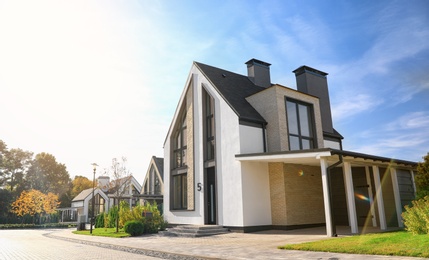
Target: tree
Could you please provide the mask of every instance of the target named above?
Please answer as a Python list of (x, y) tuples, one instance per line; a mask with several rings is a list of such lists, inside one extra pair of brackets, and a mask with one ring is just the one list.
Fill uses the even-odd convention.
[[(117, 158), (112, 158), (112, 164), (108, 172), (112, 175), (112, 180), (110, 189), (113, 193), (114, 205), (119, 205), (120, 200), (127, 191), (131, 181), (132, 176), (129, 170), (127, 169), (126, 164), (127, 160), (126, 157), (122, 157), (120, 162)], [(119, 230), (119, 213), (116, 217), (116, 232), (120, 231)]]
[(422, 198), (429, 194), (429, 151), (427, 155), (423, 157), (424, 161), (423, 162), (419, 162), (417, 168), (417, 173), (415, 177), (415, 181), (417, 190), (417, 197), (416, 199)]
[(82, 191), (93, 187), (93, 182), (86, 177), (82, 176), (75, 176), (74, 180), (72, 182), (72, 186), (71, 195), (73, 198), (75, 197)]
[(26, 151), (18, 148), (16, 149), (12, 149), (4, 153), (3, 162), (3, 172), (5, 180), (5, 183), (8, 189), (12, 192), (17, 190), (18, 194), (25, 188), (24, 182), (24, 178), (26, 173), (27, 172), (32, 160), (33, 154), (32, 152)]
[(5, 154), (7, 151), (7, 146), (1, 139), (0, 141), (0, 186), (4, 186), (3, 185), (6, 180), (5, 175), (3, 168), (3, 163)]
[(41, 216), (43, 214), (50, 214), (54, 213), (59, 204), (58, 201), (58, 196), (52, 193), (49, 193), (46, 195), (41, 192), (33, 189), (28, 191), (23, 191), (16, 201), (12, 202), (12, 212), (21, 217), (25, 215), (35, 216), (37, 215)]
[(60, 196), (67, 192), (69, 189), (71, 180), (69, 175), (64, 164), (58, 163), (53, 155), (46, 153), (41, 153), (36, 155), (34, 160), (33, 160), (26, 176), (26, 180), (28, 184), (28, 188), (40, 190), (42, 193), (46, 193), (51, 192)]

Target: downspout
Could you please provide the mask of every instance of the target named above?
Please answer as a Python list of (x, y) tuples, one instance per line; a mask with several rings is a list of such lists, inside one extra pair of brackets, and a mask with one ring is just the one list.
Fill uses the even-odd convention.
[(262, 123), (262, 127), (263, 133), (262, 131), (263, 139), (263, 149), (264, 153), (267, 152), (266, 136), (266, 123)]
[(331, 217), (331, 221), (332, 233), (334, 237), (337, 237), (335, 222), (333, 206), (333, 198), (331, 186), (331, 170), (339, 165), (343, 163), (343, 158), (341, 154), (339, 154), (339, 161), (327, 167), (328, 186), (329, 197), (330, 211)]

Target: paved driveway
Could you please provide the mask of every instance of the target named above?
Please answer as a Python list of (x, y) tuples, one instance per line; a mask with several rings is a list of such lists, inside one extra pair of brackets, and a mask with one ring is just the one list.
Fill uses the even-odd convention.
[(315, 228), (290, 231), (273, 231), (243, 234), (239, 233), (232, 233), (210, 237), (194, 238), (166, 237), (155, 235), (119, 239), (103, 237), (76, 235), (71, 232), (75, 229), (37, 230), (6, 230), (0, 231), (0, 260), (7, 259), (101, 259), (105, 260), (112, 259), (157, 259), (161, 258), (168, 259), (312, 259), (325, 260), (348, 259), (410, 259), (414, 260), (418, 258), (360, 255), (301, 251), (279, 250), (277, 246), (286, 244), (327, 239), (323, 228)]
[(19, 260), (23, 259), (40, 260), (50, 260), (69, 259), (73, 260), (92, 259), (108, 260), (111, 259), (125, 259), (129, 260), (140, 259), (159, 259), (142, 255), (121, 251), (83, 244), (76, 243), (50, 238), (43, 235), (54, 231), (52, 230), (0, 230), (0, 260)]

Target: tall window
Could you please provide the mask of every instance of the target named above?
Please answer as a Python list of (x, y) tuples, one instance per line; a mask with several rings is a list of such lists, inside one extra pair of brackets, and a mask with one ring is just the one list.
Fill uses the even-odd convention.
[(171, 195), (172, 209), (179, 210), (187, 210), (187, 166), (187, 133), (186, 114), (184, 114), (178, 124), (176, 128), (176, 132), (173, 141), (173, 169), (171, 173)]
[(173, 175), (172, 179), (173, 189), (173, 209), (187, 209), (187, 174), (179, 174), (177, 175)]
[(313, 113), (312, 106), (306, 103), (290, 99), (286, 99), (286, 106), (288, 127), (289, 137), (289, 146), (290, 150), (295, 150), (310, 149), (314, 148), (314, 134)]
[(186, 116), (183, 116), (181, 123), (177, 130), (174, 141), (174, 156), (173, 154), (174, 162), (174, 168), (178, 168), (181, 167), (186, 166), (187, 162), (186, 161), (187, 155), (186, 157), (187, 141), (187, 133), (186, 120)]
[(205, 125), (205, 160), (213, 160), (215, 155), (215, 134), (214, 113), (214, 102), (212, 97), (206, 92), (204, 92), (204, 111), (205, 119), (204, 117)]

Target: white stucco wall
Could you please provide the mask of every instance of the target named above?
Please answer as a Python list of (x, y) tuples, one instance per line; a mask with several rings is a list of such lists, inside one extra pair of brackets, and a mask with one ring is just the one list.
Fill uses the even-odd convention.
[[(240, 130), (238, 117), (235, 113), (206, 78), (200, 72), (195, 66), (192, 66), (186, 85), (188, 87), (192, 81), (194, 109), (194, 155), (195, 185), (204, 183), (203, 133), (202, 118), (202, 85), (213, 98), (215, 103), (215, 119), (216, 163), (217, 209), (217, 221), (219, 225), (232, 226), (243, 226), (243, 213), (241, 169), (240, 162), (235, 160), (235, 155), (240, 153)], [(171, 149), (170, 144), (171, 130), (174, 126), (178, 111), (176, 111), (173, 121), (164, 146), (164, 185), (165, 189), (164, 204), (164, 214), (165, 218), (169, 223), (182, 224), (204, 224), (204, 186), (200, 192), (195, 186), (195, 208), (191, 211), (170, 211), (170, 159)], [(184, 99), (184, 94), (182, 94), (178, 108), (180, 108)], [(246, 133), (256, 134), (247, 130)], [(183, 93), (187, 93), (185, 88)]]
[(242, 162), (243, 199), (243, 204), (244, 226), (249, 226), (272, 225), (271, 211), (270, 189), (268, 169), (268, 164), (260, 162)]
[(244, 125), (240, 125), (239, 127), (240, 135), (240, 152), (241, 154), (252, 153), (260, 153), (264, 152), (263, 133), (263, 129), (261, 128), (248, 126)]

